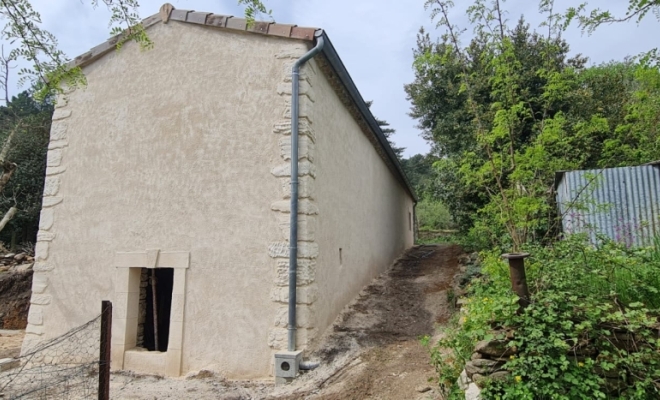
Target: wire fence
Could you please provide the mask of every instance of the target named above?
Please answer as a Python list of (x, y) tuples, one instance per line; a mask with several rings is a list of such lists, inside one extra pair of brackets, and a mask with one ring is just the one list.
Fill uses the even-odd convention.
[(103, 370), (104, 363), (100, 361), (102, 314), (82, 325), (77, 327), (58, 337), (38, 344), (17, 359), (18, 366), (5, 372), (0, 373), (0, 400), (35, 400), (66, 399), (74, 400), (96, 398), (99, 392), (99, 369)]

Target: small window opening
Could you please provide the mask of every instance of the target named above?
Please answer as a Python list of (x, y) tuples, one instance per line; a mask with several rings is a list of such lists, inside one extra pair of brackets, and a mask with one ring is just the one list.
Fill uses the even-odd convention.
[(170, 317), (172, 298), (174, 271), (172, 268), (163, 268), (153, 269), (141, 268), (141, 277), (139, 303), (137, 347), (141, 347), (151, 351), (158, 351), (163, 352), (167, 351), (169, 335)]
[(339, 264), (342, 265), (343, 265), (343, 259), (342, 252), (342, 248), (339, 248)]
[(412, 216), (411, 212), (408, 213), (409, 219), (409, 230), (412, 230)]

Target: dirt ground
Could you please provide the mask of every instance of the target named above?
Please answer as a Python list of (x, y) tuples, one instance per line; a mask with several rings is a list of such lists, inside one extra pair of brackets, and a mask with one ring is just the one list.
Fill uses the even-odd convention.
[(299, 378), (291, 385), (276, 387), (268, 381), (227, 381), (207, 371), (177, 379), (166, 379), (158, 377), (127, 374), (113, 374), (111, 396), (115, 399), (180, 399), (184, 398), (234, 400), (247, 399), (288, 400), (350, 400), (354, 399), (393, 400), (441, 399), (432, 380), (436, 373), (430, 364), (427, 350), (421, 346), (419, 338), (424, 335), (434, 335), (437, 327), (449, 318), (453, 308), (448, 302), (447, 293), (459, 271), (460, 247), (452, 245), (415, 246), (398, 260), (391, 269), (376, 279), (360, 293), (359, 297), (344, 310), (322, 341), (323, 345), (309, 358), (321, 361), (321, 366)]
[(0, 359), (7, 358), (12, 358), (16, 357), (20, 354), (20, 350), (24, 336), (25, 334), (23, 330), (4, 330), (0, 329)]
[(29, 270), (21, 272), (7, 271), (8, 267), (0, 266), (0, 329), (25, 329), (27, 324), (27, 317), (30, 301), (32, 281), (32, 271)]

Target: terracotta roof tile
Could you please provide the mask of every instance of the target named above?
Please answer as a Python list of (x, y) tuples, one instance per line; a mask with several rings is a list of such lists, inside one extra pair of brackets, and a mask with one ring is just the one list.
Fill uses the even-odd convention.
[(264, 34), (268, 34), (269, 32), (269, 27), (272, 23), (269, 22), (257, 21), (252, 26), (248, 28), (248, 31), (256, 32)]
[(210, 26), (219, 27), (226, 27), (226, 22), (230, 16), (227, 16), (215, 14), (212, 14), (207, 17), (206, 21), (206, 25)]
[(191, 10), (184, 10), (172, 9), (171, 13), (170, 14), (170, 20), (183, 21), (184, 23), (187, 19), (187, 17), (188, 13), (195, 12)]
[(247, 19), (232, 17), (227, 20), (226, 27), (227, 29), (231, 29), (245, 31), (247, 26)]
[(271, 35), (285, 37), (290, 37), (291, 31), (291, 30), (295, 25), (278, 24), (274, 23), (276, 24), (271, 24), (269, 27), (268, 34)]
[(198, 24), (202, 24), (202, 25), (206, 24), (207, 17), (213, 13), (197, 12), (192, 12), (187, 15), (186, 23), (187, 22)]
[(316, 28), (312, 28), (298, 27), (292, 27), (292, 28), (290, 36), (292, 38), (308, 40), (314, 40), (314, 35), (317, 30)]

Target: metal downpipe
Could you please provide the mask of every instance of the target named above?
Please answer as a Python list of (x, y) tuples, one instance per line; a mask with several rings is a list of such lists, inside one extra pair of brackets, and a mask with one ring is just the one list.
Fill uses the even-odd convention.
[(298, 220), (298, 164), (299, 122), (299, 76), (300, 68), (309, 60), (319, 53), (323, 49), (324, 41), (321, 30), (315, 34), (316, 40), (316, 45), (299, 59), (295, 63), (292, 69), (291, 126), (291, 194), (290, 217), (289, 262), (289, 289), (288, 312), (288, 351), (296, 351), (296, 310), (297, 264)]

